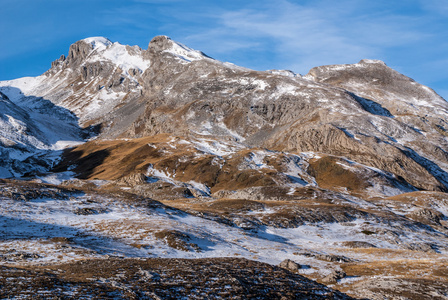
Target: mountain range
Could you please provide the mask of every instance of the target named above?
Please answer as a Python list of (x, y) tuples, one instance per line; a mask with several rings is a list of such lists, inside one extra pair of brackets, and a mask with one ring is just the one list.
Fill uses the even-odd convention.
[[(215, 257), (241, 257), (254, 264), (277, 264), (286, 259), (299, 267), (286, 266), (287, 271), (330, 286), (321, 286), (322, 298), (353, 297), (380, 299), (384, 296), (405, 299), (446, 299), (448, 287), (448, 196), (448, 103), (433, 90), (394, 70), (381, 61), (365, 59), (355, 64), (319, 66), (302, 75), (286, 70), (256, 71), (220, 61), (162, 35), (151, 39), (147, 49), (119, 44), (102, 37), (87, 38), (71, 45), (67, 56), (61, 55), (43, 75), (0, 82), (0, 167), (2, 211), (0, 218), (0, 257), (9, 267), (44, 268), (57, 269), (80, 260), (99, 264), (112, 256), (120, 258), (116, 263), (127, 264), (130, 258), (204, 259), (207, 263)], [(102, 286), (124, 294), (126, 281), (116, 288), (104, 281)], [(287, 295), (285, 290), (279, 292), (271, 287), (273, 295)], [(70, 278), (67, 272), (62, 275), (52, 274), (62, 280)], [(231, 284), (233, 291), (245, 284)], [(266, 266), (251, 267), (272, 271)]]

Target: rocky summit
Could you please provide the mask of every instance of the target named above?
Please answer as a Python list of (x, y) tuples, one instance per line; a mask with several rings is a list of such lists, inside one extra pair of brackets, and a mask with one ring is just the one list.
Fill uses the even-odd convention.
[(93, 37), (78, 41), (42, 75), (0, 82), (0, 284), (2, 297), (32, 298), (39, 297), (154, 299), (177, 298), (210, 299), (275, 299), (447, 299), (448, 293), (448, 103), (431, 89), (390, 68), (382, 61), (365, 59), (355, 64), (319, 66), (302, 75), (285, 70), (257, 71), (222, 62), (162, 35), (151, 39), (147, 49), (119, 44), (102, 37)]

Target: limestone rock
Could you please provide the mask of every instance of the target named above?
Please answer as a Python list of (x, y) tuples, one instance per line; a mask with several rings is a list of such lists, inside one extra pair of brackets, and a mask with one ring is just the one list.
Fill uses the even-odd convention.
[(286, 269), (292, 272), (297, 272), (300, 268), (301, 270), (301, 266), (295, 262), (289, 259), (284, 259), (279, 265), (279, 267)]
[(346, 277), (346, 273), (342, 270), (333, 270), (329, 275), (325, 276), (322, 280), (322, 282), (328, 284), (332, 284), (337, 283), (337, 281)]

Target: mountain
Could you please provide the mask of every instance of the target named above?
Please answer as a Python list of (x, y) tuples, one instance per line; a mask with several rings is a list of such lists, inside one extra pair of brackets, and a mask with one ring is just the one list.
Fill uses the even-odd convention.
[[(126, 257), (205, 258), (234, 255), (275, 264), (287, 258), (305, 266), (299, 273), (328, 284), (352, 296), (374, 298), (380, 294), (415, 298), (443, 296), (442, 290), (448, 286), (448, 278), (443, 273), (448, 247), (448, 201), (445, 193), (448, 189), (448, 103), (431, 89), (390, 68), (382, 61), (366, 59), (354, 64), (315, 67), (304, 76), (283, 70), (256, 71), (219, 61), (164, 36), (152, 38), (147, 49), (119, 44), (102, 37), (87, 38), (71, 45), (67, 56), (63, 55), (41, 76), (0, 82), (0, 175), (3, 179), (3, 224), (15, 227), (27, 220), (18, 232), (4, 233), (6, 244), (18, 239), (34, 244), (33, 238), (44, 240), (49, 246), (39, 245), (36, 249), (46, 249), (46, 256), (39, 250), (35, 262), (55, 263), (54, 257), (70, 253), (57, 250), (58, 238), (67, 238), (76, 258), (102, 259), (116, 250)], [(427, 274), (419, 281), (410, 275), (403, 277), (399, 268), (409, 269), (411, 274)], [(56, 219), (41, 211), (42, 198), (48, 209), (58, 211)], [(394, 279), (392, 287), (385, 282), (376, 285), (372, 276)], [(343, 270), (350, 276), (328, 281), (327, 277)], [(46, 234), (35, 236), (27, 228), (39, 228)], [(436, 267), (430, 270), (421, 260), (427, 260)], [(47, 222), (61, 229), (47, 229)], [(416, 287), (410, 295), (407, 291), (409, 286)], [(148, 219), (155, 225), (148, 229)]]

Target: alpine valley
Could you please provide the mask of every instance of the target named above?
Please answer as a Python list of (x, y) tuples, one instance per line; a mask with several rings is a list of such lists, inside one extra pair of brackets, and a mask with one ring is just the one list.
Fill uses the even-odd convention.
[(304, 76), (285, 70), (255, 71), (217, 60), (163, 36), (156, 36), (146, 49), (114, 43), (103, 37), (86, 38), (71, 45), (67, 56), (63, 55), (43, 75), (0, 82), (0, 288), (0, 298), (27, 299), (369, 299), (448, 299), (448, 103), (431, 89), (390, 68), (382, 61), (366, 59), (354, 64), (315, 67)]

